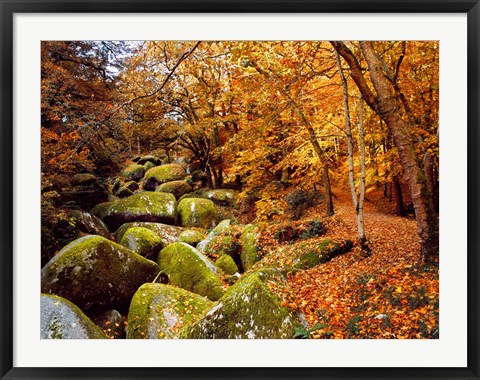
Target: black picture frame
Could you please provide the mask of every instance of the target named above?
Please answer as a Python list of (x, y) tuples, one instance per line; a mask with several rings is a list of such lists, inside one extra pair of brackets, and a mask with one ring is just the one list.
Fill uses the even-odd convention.
[[(479, 272), (479, 166), (480, 159), (479, 120), (479, 53), (480, 47), (479, 38), (480, 0), (405, 0), (399, 1), (371, 0), (363, 1), (341, 0), (235, 0), (231, 1), (211, 0), (152, 0), (136, 1), (130, 0), (110, 1), (78, 0), (74, 1), (56, 0), (23, 1), (0, 0), (1, 8), (1, 97), (0, 112), (2, 123), (0, 130), (1, 151), (0, 162), (0, 175), (2, 187), (0, 193), (0, 271), (1, 302), (0, 309), (0, 373), (2, 379), (58, 379), (62, 378), (89, 379), (144, 379), (221, 378), (244, 379), (297, 379), (320, 378), (344, 379), (361, 378), (432, 379), (479, 379)], [(163, 13), (180, 12), (207, 13), (228, 12), (243, 13), (247, 12), (270, 13), (328, 12), (335, 13), (441, 13), (450, 12), (467, 14), (468, 33), (468, 239), (468, 330), (467, 367), (463, 368), (242, 368), (28, 368), (13, 367), (13, 257), (14, 251), (13, 232), (13, 202), (14, 190), (12, 186), (14, 176), (13, 143), (13, 16), (17, 13), (78, 13)]]

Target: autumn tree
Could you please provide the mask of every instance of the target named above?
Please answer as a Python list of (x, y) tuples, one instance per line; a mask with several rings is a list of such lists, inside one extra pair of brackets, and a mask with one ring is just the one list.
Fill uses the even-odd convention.
[[(401, 54), (395, 63), (394, 70), (390, 69), (384, 58), (380, 56), (373, 42), (364, 41), (359, 43), (360, 48), (356, 54), (343, 42), (332, 42), (333, 47), (345, 60), (349, 66), (351, 75), (366, 102), (386, 124), (392, 134), (396, 147), (397, 147), (414, 205), (421, 248), (421, 259), (425, 262), (436, 262), (438, 258), (439, 245), (438, 238), (438, 216), (435, 209), (432, 193), (428, 185), (427, 177), (423, 166), (421, 158), (413, 141), (412, 129), (416, 127), (416, 120), (407, 98), (403, 94), (399, 88), (397, 80), (399, 69), (402, 63), (403, 58)], [(369, 77), (364, 73), (361, 63), (363, 59), (367, 64)]]

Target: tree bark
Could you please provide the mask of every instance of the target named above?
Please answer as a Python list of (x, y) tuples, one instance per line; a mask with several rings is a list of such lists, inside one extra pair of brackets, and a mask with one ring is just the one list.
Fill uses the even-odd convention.
[(419, 164), (417, 153), (406, 124), (400, 115), (399, 106), (395, 97), (395, 93), (383, 71), (381, 61), (374, 50), (372, 42), (364, 41), (359, 44), (368, 66), (370, 76), (376, 95), (371, 90), (363, 74), (359, 63), (351, 51), (341, 42), (332, 42), (333, 46), (349, 65), (352, 77), (367, 103), (385, 122), (391, 132), (398, 150), (413, 202), (417, 224), (417, 232), (419, 236), (422, 262), (437, 262), (439, 252), (438, 217), (435, 211), (431, 193), (428, 188), (425, 174)]
[(396, 214), (399, 216), (405, 216), (405, 213), (403, 205), (403, 199), (401, 187), (400, 182), (398, 176), (394, 176), (392, 180), (392, 184), (394, 189), (395, 189), (395, 196), (396, 210)]

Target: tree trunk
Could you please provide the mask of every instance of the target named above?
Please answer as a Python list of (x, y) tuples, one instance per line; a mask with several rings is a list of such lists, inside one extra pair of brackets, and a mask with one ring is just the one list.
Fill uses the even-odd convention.
[(341, 66), (340, 58), (337, 51), (335, 55), (343, 89), (344, 110), (348, 156), (349, 176), (349, 181), (352, 199), (352, 203), (355, 210), (357, 226), (358, 240), (364, 252), (369, 252), (368, 246), (366, 243), (366, 239), (364, 225), (363, 208), (365, 189), (365, 150), (363, 126), (363, 101), (360, 99), (359, 120), (359, 142), (361, 161), (361, 167), (360, 190), (358, 195), (355, 184), (353, 141), (350, 112), (347, 82)]
[(323, 168), (323, 179), (325, 191), (325, 196), (327, 212), (327, 215), (330, 216), (334, 215), (334, 208), (331, 189), (329, 174), (329, 170), (328, 165), (324, 165)]
[(350, 50), (342, 42), (332, 42), (333, 46), (349, 65), (352, 77), (360, 90), (366, 102), (385, 122), (391, 132), (398, 150), (413, 202), (417, 224), (417, 230), (420, 242), (421, 262), (437, 262), (439, 252), (438, 217), (435, 210), (431, 194), (428, 188), (425, 174), (419, 164), (417, 153), (406, 124), (400, 115), (399, 106), (396, 100), (394, 91), (383, 72), (381, 61), (374, 50), (372, 42), (362, 41), (360, 46), (368, 66), (370, 76), (376, 95), (372, 92), (365, 79), (358, 61)]
[(395, 191), (396, 215), (401, 216), (405, 216), (405, 213), (403, 205), (403, 199), (401, 187), (399, 179), (397, 176), (394, 176), (392, 182), (393, 187)]
[(359, 123), (358, 125), (359, 141), (360, 159), (361, 165), (359, 197), (358, 203), (356, 208), (357, 224), (358, 234), (360, 243), (363, 251), (370, 254), (370, 250), (367, 244), (364, 227), (364, 217), (363, 208), (365, 196), (365, 179), (366, 175), (365, 158), (365, 144), (363, 122), (363, 100), (360, 96), (359, 109)]

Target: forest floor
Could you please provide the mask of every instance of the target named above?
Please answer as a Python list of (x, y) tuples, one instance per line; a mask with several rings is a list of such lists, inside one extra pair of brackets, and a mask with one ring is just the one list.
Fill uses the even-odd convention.
[[(289, 276), (289, 289), (276, 289), (284, 304), (301, 311), (305, 316), (309, 326), (315, 326), (309, 331), (304, 331), (305, 337), (316, 338), (382, 338), (386, 339), (419, 338), (438, 338), (439, 289), (438, 266), (427, 266), (419, 264), (419, 248), (415, 219), (393, 215), (389, 202), (379, 192), (369, 194), (365, 203), (365, 230), (371, 252), (367, 257), (362, 252), (360, 246), (356, 244), (351, 252), (339, 256), (326, 263), (307, 270), (301, 270)], [(294, 252), (315, 249), (319, 242), (328, 238), (334, 241), (349, 239), (355, 242), (357, 235), (355, 214), (349, 191), (335, 190), (335, 216), (321, 219), (327, 227), (327, 233), (323, 237), (280, 244), (266, 230), (263, 236), (269, 246), (269, 254), (265, 255), (262, 265), (275, 262), (288, 263)], [(324, 213), (324, 204), (311, 209), (298, 222), (287, 222), (299, 225)]]

